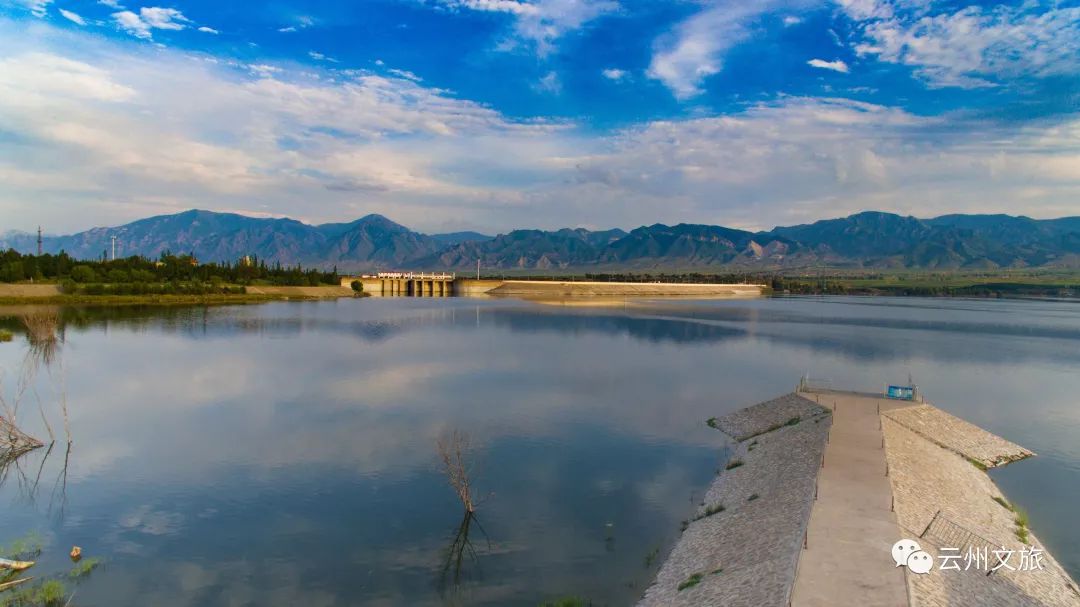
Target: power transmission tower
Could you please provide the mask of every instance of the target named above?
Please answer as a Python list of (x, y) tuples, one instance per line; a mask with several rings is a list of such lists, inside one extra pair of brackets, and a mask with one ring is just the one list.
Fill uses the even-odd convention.
[(43, 251), (43, 246), (42, 229), (40, 224), (38, 228), (37, 243), (37, 255), (42, 257)]

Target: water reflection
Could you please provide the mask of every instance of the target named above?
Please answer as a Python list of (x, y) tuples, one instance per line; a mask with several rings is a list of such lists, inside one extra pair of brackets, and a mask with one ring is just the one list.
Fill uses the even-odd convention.
[[(1062, 303), (919, 300), (786, 299), (727, 302), (634, 302), (607, 308), (559, 308), (514, 301), (374, 299), (223, 308), (65, 309), (59, 312), (60, 354), (70, 397), (70, 431), (78, 440), (67, 459), (63, 442), (22, 459), (1, 488), (0, 542), (36, 528), (60, 545), (94, 546), (109, 559), (110, 568), (79, 590), (82, 599), (97, 604), (148, 603), (164, 605), (283, 604), (533, 605), (557, 595), (579, 595), (607, 604), (630, 604), (653, 575), (645, 557), (671, 544), (715, 470), (723, 443), (703, 420), (788, 391), (805, 372), (864, 390), (912, 373), (937, 404), (1039, 452), (1040, 458), (994, 473), (1010, 499), (1029, 509), (1035, 530), (1076, 573), (1080, 535), (1069, 523), (1080, 496), (1080, 415), (1075, 402), (1080, 311)], [(433, 446), (447, 426), (470, 428), (481, 464), (483, 532), (449, 489)], [(26, 352), (27, 343), (0, 346), (0, 367), (17, 368)], [(59, 420), (59, 404), (52, 389), (41, 397)], [(22, 327), (19, 320), (0, 311), (0, 325)], [(39, 420), (25, 416), (35, 434), (48, 435)]]

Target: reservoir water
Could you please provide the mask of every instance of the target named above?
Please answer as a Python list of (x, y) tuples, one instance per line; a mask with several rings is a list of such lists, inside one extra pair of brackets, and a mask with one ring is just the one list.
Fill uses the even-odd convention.
[[(791, 391), (804, 373), (850, 389), (874, 390), (912, 377), (934, 404), (1040, 454), (991, 474), (1010, 500), (1029, 511), (1032, 529), (1075, 577), (1080, 579), (1080, 531), (1074, 515), (1080, 504), (1080, 304), (1072, 302), (869, 298), (788, 298), (717, 301), (660, 301), (573, 307), (511, 300), (373, 298), (361, 300), (211, 308), (80, 308), (61, 311), (62, 343), (48, 362), (27, 347), (17, 309), (0, 310), (0, 326), (17, 332), (14, 342), (0, 344), (0, 390), (29, 433), (58, 442), (23, 457), (0, 472), (0, 545), (35, 532), (45, 544), (36, 575), (68, 571), (67, 552), (73, 544), (105, 564), (77, 587), (75, 605), (536, 605), (559, 597), (579, 596), (600, 605), (630, 605), (642, 592), (723, 460), (723, 440), (704, 420)], [(463, 529), (463, 510), (441, 469), (436, 442), (454, 429), (471, 437), (477, 516)], [(17, 386), (34, 363), (40, 367), (20, 397)]]

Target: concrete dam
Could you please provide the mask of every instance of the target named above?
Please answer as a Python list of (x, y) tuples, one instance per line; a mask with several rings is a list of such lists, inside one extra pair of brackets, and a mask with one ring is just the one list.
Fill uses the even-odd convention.
[(501, 296), (547, 298), (556, 298), (586, 296), (634, 297), (759, 297), (765, 292), (765, 284), (732, 284), (576, 281), (513, 279), (508, 280), (463, 278), (451, 273), (403, 272), (384, 272), (375, 275), (343, 276), (340, 284), (348, 289), (355, 281), (361, 284), (363, 292), (373, 296), (447, 297), (452, 296)]

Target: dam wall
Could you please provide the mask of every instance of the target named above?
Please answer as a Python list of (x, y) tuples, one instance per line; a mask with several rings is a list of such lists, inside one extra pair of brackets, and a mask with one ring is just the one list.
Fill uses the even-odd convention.
[(503, 295), (541, 297), (610, 296), (643, 297), (758, 297), (765, 291), (765, 285), (739, 284), (644, 283), (626, 282), (535, 281), (525, 280), (507, 280), (497, 287), (487, 292), (492, 295)]
[(450, 279), (425, 277), (421, 274), (392, 278), (367, 276), (355, 277), (346, 276), (341, 279), (342, 288), (349, 288), (355, 280), (362, 284), (364, 293), (376, 296), (481, 296), (485, 295), (542, 298), (556, 298), (602, 296), (617, 297), (691, 297), (714, 298), (748, 298), (761, 296), (767, 288), (763, 285), (746, 284), (666, 283), (563, 281), (480, 279), (454, 277)]

